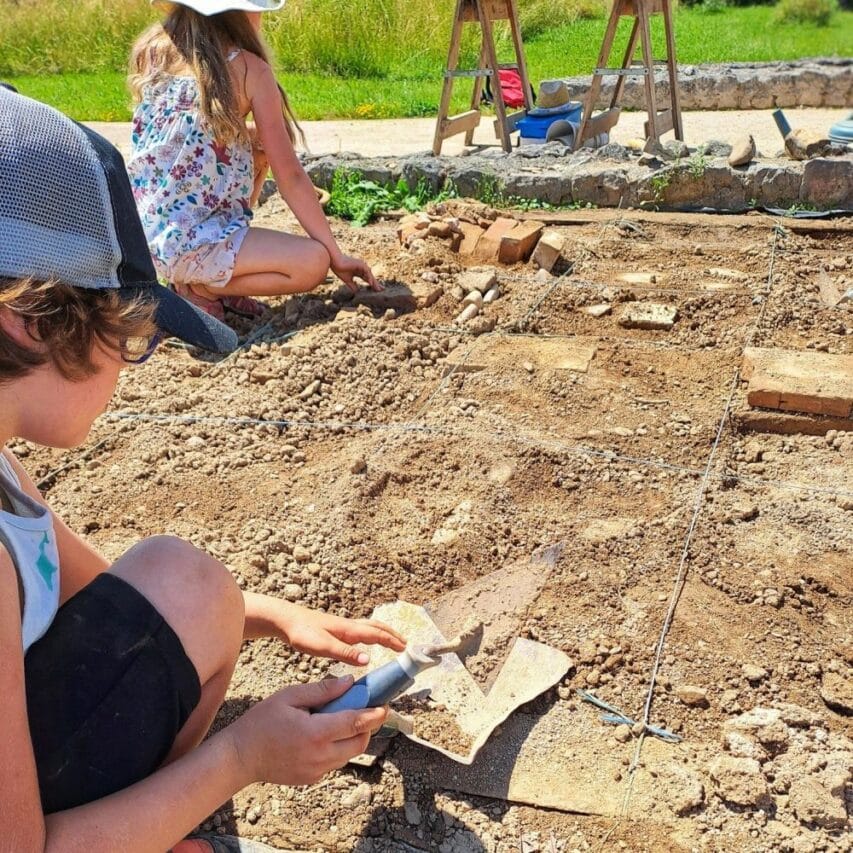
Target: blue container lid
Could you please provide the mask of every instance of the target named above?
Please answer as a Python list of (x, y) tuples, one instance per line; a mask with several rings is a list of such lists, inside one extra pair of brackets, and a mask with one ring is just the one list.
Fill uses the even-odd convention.
[(566, 111), (544, 116), (525, 116), (516, 123), (516, 128), (524, 137), (531, 138), (545, 139), (549, 128), (555, 121), (564, 120), (576, 122), (580, 120), (583, 105), (579, 102), (574, 106)]
[(842, 144), (849, 144), (853, 143), (853, 119), (846, 119), (835, 124), (830, 128), (829, 135), (830, 141)]

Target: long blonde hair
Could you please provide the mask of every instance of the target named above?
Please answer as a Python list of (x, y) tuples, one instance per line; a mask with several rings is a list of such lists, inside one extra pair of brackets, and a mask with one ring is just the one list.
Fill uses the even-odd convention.
[[(163, 22), (153, 25), (138, 38), (132, 49), (128, 81), (134, 101), (140, 103), (146, 86), (155, 85), (165, 78), (189, 69), (198, 82), (201, 115), (208, 121), (217, 140), (223, 144), (246, 138), (246, 124), (239, 110), (239, 101), (228, 66), (228, 51), (235, 48), (254, 54), (268, 64), (272, 65), (268, 49), (243, 11), (228, 11), (207, 17), (181, 4), (174, 4)], [(279, 85), (284, 118), (291, 141), (296, 143), (298, 137), (304, 143), (304, 137), (283, 90)]]

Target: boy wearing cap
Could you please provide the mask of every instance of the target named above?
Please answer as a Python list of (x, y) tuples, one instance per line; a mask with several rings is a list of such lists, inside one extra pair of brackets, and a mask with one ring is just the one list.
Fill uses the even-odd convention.
[(383, 708), (311, 716), (308, 710), (340, 695), (351, 683), (348, 678), (287, 688), (258, 704), (235, 723), (201, 743), (224, 696), (243, 640), (264, 636), (279, 636), (301, 651), (354, 663), (367, 662), (354, 643), (378, 643), (401, 651), (403, 640), (381, 623), (346, 620), (240, 590), (225, 567), (182, 540), (163, 536), (142, 541), (111, 565), (56, 517), (5, 444), (14, 437), (62, 449), (81, 442), (112, 396), (120, 370), (150, 358), (162, 334), (172, 334), (196, 346), (224, 353), (237, 345), (232, 331), (157, 283), (120, 155), (105, 140), (47, 107), (0, 87), (0, 720), (0, 768), (0, 849), (22, 853), (39, 850), (134, 851), (254, 849), (224, 840), (181, 841), (191, 829), (240, 788), (255, 781), (306, 785), (363, 750), (370, 733), (385, 719)]

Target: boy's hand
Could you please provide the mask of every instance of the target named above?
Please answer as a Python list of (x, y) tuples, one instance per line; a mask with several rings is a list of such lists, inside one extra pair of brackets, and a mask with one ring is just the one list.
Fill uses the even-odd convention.
[(403, 651), (406, 644), (404, 638), (391, 627), (377, 620), (353, 620), (335, 616), (296, 605), (291, 605), (284, 630), (286, 641), (298, 651), (316, 656), (329, 658), (356, 666), (362, 666), (368, 663), (369, 655), (353, 646), (359, 643), (372, 645), (378, 644), (395, 651)]
[(353, 280), (357, 277), (365, 281), (375, 291), (380, 291), (385, 288), (375, 277), (370, 268), (365, 261), (344, 254), (340, 254), (332, 258), (331, 269), (340, 280), (354, 293), (358, 290), (358, 284)]
[(288, 687), (254, 706), (229, 728), (240, 762), (251, 780), (286, 785), (308, 785), (316, 782), (331, 770), (342, 766), (351, 758), (365, 751), (371, 733), (381, 726), (387, 714), (384, 707), (324, 714), (310, 714), (309, 709), (320, 707), (341, 695), (353, 685), (351, 675), (341, 678)]

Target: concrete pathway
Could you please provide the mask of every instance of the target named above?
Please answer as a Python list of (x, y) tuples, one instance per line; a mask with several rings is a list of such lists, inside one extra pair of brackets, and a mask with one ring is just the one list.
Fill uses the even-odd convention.
[[(416, 118), (411, 119), (371, 120), (307, 121), (302, 123), (311, 153), (318, 154), (353, 152), (367, 156), (400, 156), (431, 151), (436, 119)], [(770, 109), (745, 111), (700, 111), (683, 113), (683, 120), (686, 142), (692, 146), (714, 139), (733, 142), (749, 133), (753, 135), (759, 152), (766, 157), (774, 156), (783, 146)], [(826, 134), (832, 124), (847, 117), (850, 109), (827, 109), (810, 108), (784, 110), (792, 127), (809, 127)], [(642, 112), (627, 112), (622, 115), (611, 136), (612, 140), (623, 143), (630, 139), (642, 136), (646, 114)], [(126, 157), (129, 147), (130, 123), (89, 123), (91, 127), (114, 143)], [(491, 118), (484, 119), (475, 136), (475, 143), (495, 144)], [(463, 135), (445, 141), (442, 153), (455, 155), (463, 149)]]

